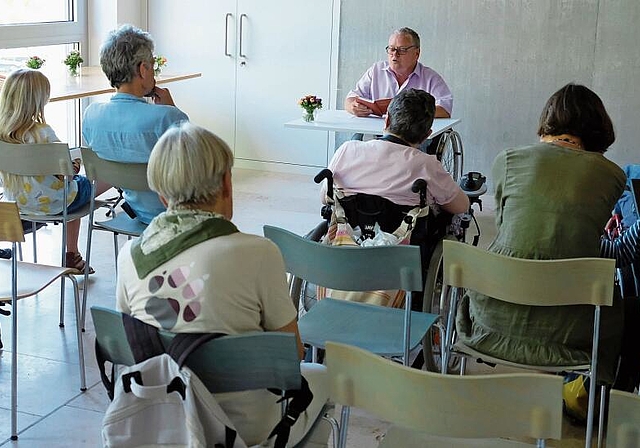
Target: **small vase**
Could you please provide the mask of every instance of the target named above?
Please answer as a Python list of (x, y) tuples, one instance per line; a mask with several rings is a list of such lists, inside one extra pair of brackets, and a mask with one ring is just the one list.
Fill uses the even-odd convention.
[(70, 76), (75, 77), (81, 76), (80, 75), (80, 67), (78, 66), (70, 66), (68, 67)]
[(307, 110), (303, 110), (303, 115), (302, 117), (305, 122), (312, 122), (315, 120), (316, 110), (310, 110), (312, 111)]

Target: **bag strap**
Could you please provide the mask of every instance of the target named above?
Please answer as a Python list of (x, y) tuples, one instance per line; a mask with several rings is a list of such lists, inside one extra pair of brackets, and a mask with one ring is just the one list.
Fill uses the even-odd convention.
[(424, 217), (428, 216), (430, 209), (428, 206), (422, 208), (418, 206), (407, 212), (400, 225), (393, 233), (394, 236), (400, 240), (406, 237), (413, 228), (418, 218)]
[(122, 319), (128, 343), (134, 358), (135, 363), (139, 363), (153, 357), (165, 353), (164, 347), (160, 339), (157, 328), (138, 319), (130, 315), (122, 313)]
[(105, 388), (110, 401), (113, 401), (114, 397), (115, 385), (115, 366), (116, 365), (112, 364), (111, 369), (111, 377), (106, 372), (106, 365), (107, 359), (99, 343), (97, 337), (95, 340), (95, 349), (96, 359), (98, 366), (100, 374), (101, 380)]
[[(301, 413), (305, 411), (313, 399), (313, 394), (310, 389), (307, 381), (301, 374), (301, 384), (300, 389), (294, 390), (289, 390), (285, 391), (284, 395), (278, 402), (285, 400), (289, 400), (286, 409), (285, 414), (269, 435), (268, 440), (275, 436), (274, 448), (285, 448), (289, 438), (291, 428), (297, 421)], [(280, 391), (269, 390), (273, 393), (280, 394)]]

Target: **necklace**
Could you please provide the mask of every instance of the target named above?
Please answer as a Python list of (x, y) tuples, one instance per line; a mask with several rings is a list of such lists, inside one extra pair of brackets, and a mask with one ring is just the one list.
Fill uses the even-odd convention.
[(572, 136), (567, 134), (562, 134), (555, 136), (547, 135), (541, 136), (540, 141), (576, 150), (584, 150), (581, 140), (577, 137)]

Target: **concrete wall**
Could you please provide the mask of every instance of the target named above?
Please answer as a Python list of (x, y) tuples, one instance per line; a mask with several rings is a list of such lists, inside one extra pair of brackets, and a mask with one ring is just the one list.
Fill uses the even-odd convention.
[(537, 139), (535, 133), (540, 112), (547, 98), (561, 86), (571, 81), (586, 84), (601, 96), (615, 124), (618, 138), (606, 155), (620, 165), (640, 161), (635, 144), (640, 141), (640, 30), (640, 1), (631, 0), (377, 0), (374, 8), (368, 0), (342, 0), (340, 29), (340, 54), (338, 70), (338, 104), (372, 62), (387, 58), (384, 51), (390, 31), (408, 25), (420, 34), (422, 42), (421, 61), (439, 72), (447, 81), (454, 95), (454, 116), (463, 119), (458, 128), (464, 143), (465, 171), (476, 170), (489, 174), (493, 158), (503, 148), (531, 143)]

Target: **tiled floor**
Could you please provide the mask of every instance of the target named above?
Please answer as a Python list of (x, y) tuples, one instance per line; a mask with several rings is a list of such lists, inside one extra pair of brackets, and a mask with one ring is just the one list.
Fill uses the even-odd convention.
[[(100, 447), (101, 420), (108, 403), (95, 363), (93, 347), (94, 334), (91, 319), (87, 318), (87, 328), (84, 336), (88, 391), (80, 393), (79, 386), (73, 303), (69, 300), (65, 312), (66, 326), (63, 330), (58, 327), (58, 304), (59, 288), (56, 283), (37, 297), (23, 300), (19, 302), (19, 393), (18, 414), (19, 440), (15, 442), (10, 441), (10, 408), (11, 326), (10, 318), (0, 316), (0, 322), (5, 349), (0, 351), (0, 447)], [(287, 228), (297, 233), (304, 233), (319, 222), (319, 187), (312, 182), (311, 176), (269, 173), (237, 169), (233, 176), (235, 216), (233, 220), (243, 232), (262, 234), (262, 224), (271, 224)], [(91, 279), (88, 306), (97, 304), (109, 307), (114, 307), (115, 275), (111, 234), (96, 232), (94, 239), (94, 250), (91, 263), (97, 272)], [(369, 415), (353, 409), (351, 418), (348, 447), (355, 448), (376, 446), (388, 425)], [(55, 263), (58, 259), (59, 227), (51, 226), (38, 232), (40, 261)], [(491, 199), (485, 199), (485, 212), (481, 214), (480, 220), (484, 233), (480, 244), (485, 246), (492, 237), (493, 221)], [(560, 446), (581, 446), (585, 443), (579, 440), (583, 430), (566, 425), (565, 438)], [(32, 250), (28, 243), (24, 247), (26, 261)], [(84, 232), (80, 241), (86, 241)]]

